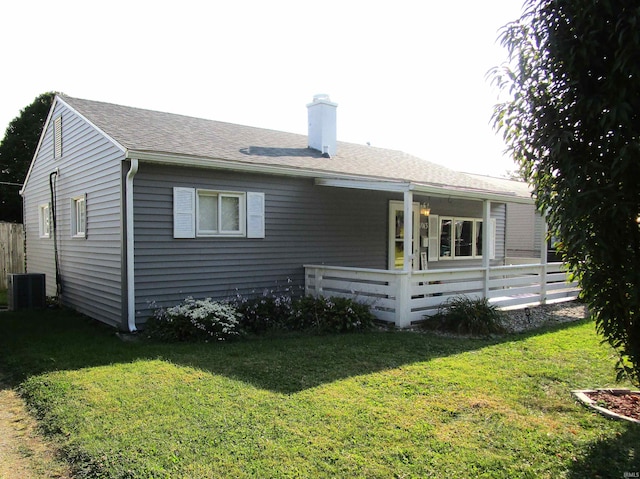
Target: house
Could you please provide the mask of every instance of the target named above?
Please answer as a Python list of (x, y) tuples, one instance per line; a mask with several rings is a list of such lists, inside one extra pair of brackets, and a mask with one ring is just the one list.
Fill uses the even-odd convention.
[[(549, 266), (540, 263), (513, 273), (504, 269), (506, 205), (532, 205), (530, 197), (401, 152), (337, 141), (336, 106), (327, 95), (316, 95), (308, 106), (308, 136), (194, 118), (63, 96), (56, 96), (22, 189), (27, 251), (27, 271), (47, 274), (47, 295), (58, 296), (63, 304), (123, 330), (135, 331), (150, 315), (154, 306), (170, 306), (189, 296), (223, 298), (260, 291), (288, 282), (304, 287), (307, 293), (354, 296), (369, 302), (378, 317), (404, 327), (428, 313), (449, 295), (461, 293), (502, 297), (509, 288), (522, 295), (535, 293), (538, 301), (546, 301)], [(553, 280), (564, 284), (564, 272)]]

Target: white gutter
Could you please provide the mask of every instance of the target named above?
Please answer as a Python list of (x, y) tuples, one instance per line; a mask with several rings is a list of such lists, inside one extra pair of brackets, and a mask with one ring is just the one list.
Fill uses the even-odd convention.
[(138, 170), (138, 159), (131, 159), (131, 165), (126, 177), (125, 189), (126, 207), (126, 257), (127, 299), (127, 323), (129, 332), (136, 332), (135, 317), (135, 299), (134, 240), (134, 215), (133, 192), (133, 180)]
[(457, 187), (428, 185), (417, 183), (402, 181), (395, 181), (391, 180), (385, 181), (361, 179), (321, 178), (316, 178), (314, 183), (318, 186), (336, 187), (358, 189), (392, 192), (404, 192), (411, 191), (418, 194), (454, 198), (476, 200), (490, 200), (498, 202), (509, 202), (523, 204), (534, 204), (534, 200), (529, 197), (518, 196), (515, 194), (507, 192), (503, 193), (471, 189), (464, 189)]
[(228, 160), (219, 160), (208, 158), (145, 151), (127, 150), (126, 158), (130, 158), (134, 156), (141, 161), (160, 164), (186, 166), (211, 169), (222, 169), (249, 173), (270, 174), (308, 178), (313, 178), (317, 186), (337, 187), (361, 189), (377, 191), (398, 192), (413, 191), (417, 193), (446, 197), (479, 200), (487, 199), (500, 202), (509, 202), (525, 204), (534, 204), (533, 198), (519, 196), (511, 192), (504, 192), (459, 188), (448, 186), (427, 185), (404, 180), (368, 177), (354, 174), (329, 172), (313, 169), (276, 165), (267, 165), (255, 163), (245, 163)]

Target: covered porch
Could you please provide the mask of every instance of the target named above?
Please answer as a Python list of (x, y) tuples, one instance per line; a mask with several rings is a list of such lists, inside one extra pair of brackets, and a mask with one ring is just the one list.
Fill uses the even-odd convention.
[[(369, 305), (377, 318), (394, 324), (400, 328), (407, 328), (436, 312), (441, 304), (455, 296), (464, 295), (470, 298), (486, 298), (499, 309), (522, 308), (528, 306), (575, 299), (580, 291), (576, 282), (570, 281), (561, 263), (548, 263), (547, 256), (546, 225), (540, 233), (539, 258), (509, 258), (505, 251), (497, 257), (490, 247), (495, 244), (495, 217), (492, 224), (492, 202), (534, 205), (531, 198), (500, 191), (492, 192), (460, 189), (401, 182), (317, 179), (316, 184), (320, 186), (374, 190), (385, 192), (402, 193), (401, 214), (389, 218), (390, 226), (392, 221), (401, 222), (400, 236), (390, 235), (388, 269), (375, 269), (315, 264), (304, 264), (305, 294), (348, 297)], [(414, 229), (420, 228), (422, 219), (416, 220), (416, 200), (426, 196), (441, 198), (480, 201), (482, 205), (482, 217), (469, 224), (473, 227), (474, 241), (467, 246), (474, 261), (455, 261), (454, 254), (443, 241), (445, 224), (428, 218), (429, 237), (421, 238)], [(457, 239), (451, 238), (451, 250), (458, 247)], [(396, 254), (391, 253), (394, 243)]]

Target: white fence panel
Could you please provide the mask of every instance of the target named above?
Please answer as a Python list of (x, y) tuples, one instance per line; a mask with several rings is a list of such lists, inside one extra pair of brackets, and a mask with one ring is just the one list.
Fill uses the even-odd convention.
[(472, 299), (484, 297), (486, 285), (487, 297), (497, 308), (510, 308), (565, 299), (575, 299), (580, 291), (576, 282), (568, 282), (560, 263), (544, 264), (491, 267), (487, 273), (483, 268), (468, 268), (413, 272), (394, 271), (310, 265), (305, 265), (305, 290), (306, 294), (347, 297), (370, 305), (374, 314), (380, 319), (393, 322), (401, 328), (422, 320), (427, 315), (434, 314), (442, 304), (451, 298), (462, 295)]

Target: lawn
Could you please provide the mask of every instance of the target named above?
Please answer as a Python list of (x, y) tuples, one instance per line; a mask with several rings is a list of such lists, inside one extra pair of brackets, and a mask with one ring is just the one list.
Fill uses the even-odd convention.
[(0, 367), (22, 392), (48, 435), (53, 435), (81, 478), (317, 477), (414, 478), (432, 477), (545, 478), (624, 477), (624, 473), (640, 473), (640, 426), (608, 420), (577, 404), (570, 395), (571, 389), (615, 386), (612, 351), (599, 343), (592, 322), (584, 321), (533, 333), (482, 340), (444, 338), (412, 332), (373, 332), (364, 334), (272, 337), (229, 343), (163, 345), (139, 341), (122, 341), (108, 328), (65, 310), (49, 310), (38, 313), (0, 313)]

